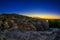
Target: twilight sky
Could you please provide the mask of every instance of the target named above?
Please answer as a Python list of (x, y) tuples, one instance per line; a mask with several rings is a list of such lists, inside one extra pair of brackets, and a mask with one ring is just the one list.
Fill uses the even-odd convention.
[(0, 0), (0, 13), (16, 13), (26, 15), (52, 15), (59, 16), (60, 18), (60, 1), (56, 0), (48, 0), (50, 1), (46, 0)]

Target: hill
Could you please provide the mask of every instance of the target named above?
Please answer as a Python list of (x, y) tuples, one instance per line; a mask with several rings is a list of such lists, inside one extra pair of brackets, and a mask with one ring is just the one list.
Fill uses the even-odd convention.
[(22, 15), (16, 14), (1, 14), (0, 17), (0, 29), (3, 30), (8, 29), (6, 30), (10, 29), (11, 30), (17, 28), (21, 30), (30, 30), (37, 31), (44, 30), (48, 30), (49, 29), (49, 25), (47, 21), (45, 20), (41, 20), (37, 18), (34, 18)]

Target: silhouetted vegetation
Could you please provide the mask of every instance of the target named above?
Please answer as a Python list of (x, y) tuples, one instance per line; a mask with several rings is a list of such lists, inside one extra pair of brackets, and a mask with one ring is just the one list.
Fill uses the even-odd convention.
[(53, 28), (60, 28), (60, 20), (49, 20), (48, 23), (49, 21), (49, 26)]

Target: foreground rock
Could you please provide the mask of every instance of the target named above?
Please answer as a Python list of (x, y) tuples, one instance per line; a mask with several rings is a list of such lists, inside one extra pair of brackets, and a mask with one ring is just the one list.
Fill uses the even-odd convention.
[(0, 32), (0, 39), (2, 40), (6, 40), (4, 39), (9, 40), (60, 40), (60, 39), (58, 39), (56, 38), (58, 34), (57, 32), (53, 32), (53, 30), (51, 31), (24, 31), (16, 29), (13, 31), (12, 30), (10, 31)]
[(57, 33), (56, 38), (53, 40), (60, 40), (60, 28), (50, 28), (51, 31), (55, 33)]

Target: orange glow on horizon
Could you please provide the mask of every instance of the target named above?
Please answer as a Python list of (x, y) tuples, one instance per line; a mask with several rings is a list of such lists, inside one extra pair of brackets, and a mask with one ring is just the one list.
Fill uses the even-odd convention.
[(48, 15), (25, 15), (30, 17), (37, 18), (48, 19), (60, 19), (60, 16)]

